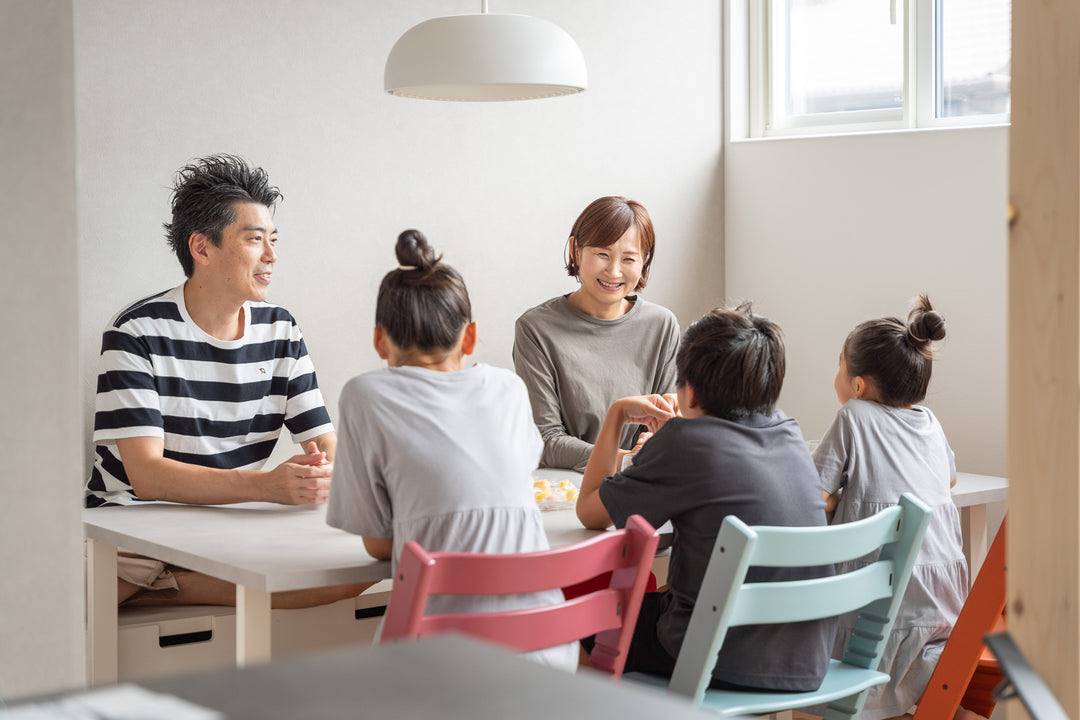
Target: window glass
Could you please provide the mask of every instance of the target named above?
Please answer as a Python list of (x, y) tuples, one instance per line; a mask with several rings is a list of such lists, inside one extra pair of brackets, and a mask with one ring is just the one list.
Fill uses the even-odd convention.
[(746, 83), (748, 137), (970, 125), (1007, 122), (1010, 109), (1011, 44), (1011, 0), (745, 0), (735, 25), (747, 28)]
[(781, 78), (783, 93), (775, 110), (787, 116), (903, 108), (903, 11), (895, 24), (891, 20), (890, 0), (777, 0), (774, 5), (773, 22), (774, 47), (782, 52), (774, 54), (774, 81)]
[(1009, 112), (1011, 61), (1011, 0), (936, 0), (938, 21), (936, 34), (938, 69), (937, 117), (953, 117), (988, 114), (1003, 114)]

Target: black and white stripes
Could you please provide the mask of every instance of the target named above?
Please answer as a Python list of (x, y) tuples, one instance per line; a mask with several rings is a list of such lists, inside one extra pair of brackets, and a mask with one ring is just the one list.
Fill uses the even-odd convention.
[(143, 436), (163, 437), (166, 457), (188, 463), (217, 468), (260, 468), (271, 454), (283, 424), (298, 443), (333, 430), (300, 329), (287, 310), (265, 303), (245, 303), (245, 333), (239, 340), (222, 341), (205, 334), (185, 312), (183, 286), (139, 301), (116, 316), (103, 334), (94, 428), (95, 464), (87, 486), (87, 507), (136, 501), (117, 454), (115, 440)]

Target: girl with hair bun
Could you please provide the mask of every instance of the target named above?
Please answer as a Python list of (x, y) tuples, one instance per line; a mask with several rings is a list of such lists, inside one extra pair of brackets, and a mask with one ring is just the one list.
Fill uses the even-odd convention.
[[(442, 262), (421, 232), (407, 229), (397, 239), (396, 254), (400, 266), (385, 275), (378, 291), (373, 345), (388, 367), (352, 378), (341, 391), (338, 424), (340, 432), (327, 513), (328, 524), (361, 536), (370, 555), (391, 561), (394, 570), (405, 542), (413, 540), (429, 551), (509, 553), (545, 550), (549, 547), (534, 496), (532, 474), (538, 463), (543, 444), (533, 422), (525, 385), (512, 371), (479, 364), (465, 366), (476, 345), (476, 328), (465, 283), (457, 270)], [(489, 597), (438, 596), (428, 602), (427, 613), (513, 610), (562, 602), (562, 594), (558, 590), (524, 595)], [(575, 643), (527, 654), (537, 660), (568, 670), (576, 670), (578, 653)]]
[[(870, 516), (897, 503), (901, 494), (909, 491), (933, 508), (933, 515), (894, 626), (878, 669), (891, 675), (890, 682), (871, 690), (861, 716), (865, 720), (879, 720), (903, 716), (920, 698), (967, 596), (968, 568), (963, 554), (959, 516), (949, 492), (956, 479), (955, 459), (942, 428), (929, 408), (916, 404), (924, 400), (931, 375), (934, 343), (945, 338), (945, 320), (933, 307), (925, 294), (918, 298), (906, 322), (892, 316), (858, 324), (844, 341), (834, 386), (842, 406), (813, 455), (822, 483), (827, 509), (835, 512), (832, 523), (845, 523)], [(834, 656), (845, 647), (852, 631), (850, 618), (842, 618)], [(853, 561), (846, 569), (867, 564)]]

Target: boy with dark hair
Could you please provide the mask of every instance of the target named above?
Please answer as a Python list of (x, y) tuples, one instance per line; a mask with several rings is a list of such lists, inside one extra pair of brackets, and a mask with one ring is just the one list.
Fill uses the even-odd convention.
[[(779, 327), (744, 306), (712, 310), (685, 331), (677, 357), (677, 418), (661, 396), (622, 397), (611, 406), (587, 466), (577, 504), (577, 514), (587, 528), (622, 527), (631, 514), (640, 514), (656, 528), (670, 521), (675, 529), (666, 591), (645, 595), (625, 669), (667, 676), (672, 673), (722, 521), (732, 513), (750, 525), (825, 526), (826, 520), (819, 480), (797, 422), (775, 409), (785, 373), (784, 347)], [(835, 619), (790, 624), (739, 627), (729, 630), (714, 671), (713, 687), (800, 691), (817, 690), (826, 670), (836, 630)], [(617, 473), (618, 438), (625, 424), (645, 424), (654, 434), (641, 448), (631, 465)], [(755, 583), (832, 575), (832, 568), (754, 568), (747, 578)]]
[[(277, 230), (271, 212), (280, 195), (262, 170), (233, 155), (217, 155), (195, 161), (178, 171), (172, 197), (172, 222), (165, 225), (169, 242), (188, 278), (182, 285), (140, 300), (116, 314), (103, 333), (94, 425), (95, 461), (86, 489), (86, 506), (125, 505), (145, 500), (165, 500), (196, 505), (262, 501), (296, 505), (326, 502), (337, 440), (300, 329), (289, 312), (266, 301), (276, 261)], [(123, 554), (118, 558), (119, 602), (232, 605), (236, 597), (233, 584), (146, 558)], [(273, 607), (294, 607), (320, 604), (359, 594), (368, 584), (273, 594)], [(304, 451), (272, 469), (263, 470), (284, 426)]]

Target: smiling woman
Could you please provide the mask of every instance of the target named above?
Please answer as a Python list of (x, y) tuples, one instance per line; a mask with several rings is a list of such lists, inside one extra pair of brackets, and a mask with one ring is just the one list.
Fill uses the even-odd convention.
[[(578, 217), (568, 237), (566, 271), (581, 284), (572, 294), (558, 296), (524, 313), (515, 324), (514, 367), (528, 387), (534, 418), (545, 443), (541, 466), (583, 470), (608, 408), (615, 399), (629, 395), (674, 393), (675, 386), (674, 360), (680, 331), (674, 315), (663, 307), (643, 301), (637, 294), (645, 288), (655, 249), (655, 235), (649, 214), (639, 202), (611, 195), (594, 201)], [(624, 453), (634, 447), (639, 431), (632, 427), (625, 430), (620, 442)]]

